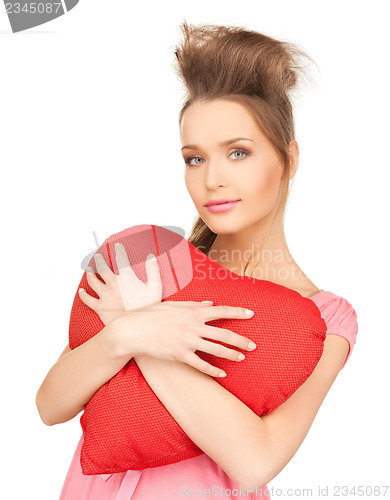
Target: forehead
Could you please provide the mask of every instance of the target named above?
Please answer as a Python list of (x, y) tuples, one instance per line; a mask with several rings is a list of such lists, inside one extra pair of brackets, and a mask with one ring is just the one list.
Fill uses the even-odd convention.
[(255, 140), (260, 138), (262, 134), (261, 130), (252, 114), (246, 107), (239, 103), (225, 100), (216, 100), (209, 102), (202, 102), (198, 101), (190, 105), (188, 109), (184, 112), (180, 128), (180, 137), (183, 144), (189, 143), (200, 144), (208, 142), (218, 142), (235, 137), (248, 137)]

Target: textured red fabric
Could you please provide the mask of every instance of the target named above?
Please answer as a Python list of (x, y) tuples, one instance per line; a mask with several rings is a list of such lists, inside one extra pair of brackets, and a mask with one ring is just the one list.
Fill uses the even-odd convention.
[[(201, 358), (226, 371), (227, 377), (214, 379), (260, 416), (268, 414), (291, 396), (310, 375), (321, 357), (327, 328), (318, 308), (313, 301), (288, 288), (271, 282), (238, 275), (228, 270), (208, 257), (204, 253), (175, 232), (156, 225), (137, 225), (109, 237), (98, 250), (114, 272), (118, 272), (115, 260), (115, 243), (119, 241), (125, 246), (131, 266), (139, 279), (146, 283), (145, 261), (149, 252), (157, 256), (163, 287), (163, 300), (194, 301), (213, 300), (215, 305), (242, 306), (254, 310), (255, 314), (251, 319), (221, 319), (210, 321), (205, 324), (228, 329), (252, 339), (258, 347), (252, 352), (245, 351), (245, 361), (237, 362), (196, 351)], [(92, 396), (80, 418), (84, 439), (80, 462), (83, 474), (87, 475), (112, 473), (158, 467), (197, 456), (204, 453), (184, 432), (157, 397), (145, 380), (135, 361), (131, 360)], [(76, 292), (71, 312), (69, 327), (69, 347), (73, 349), (90, 339), (104, 327), (98, 315), (83, 303)], [(84, 273), (79, 286), (85, 288), (90, 295), (98, 297), (89, 286)], [(94, 258), (88, 263), (96, 270)], [(232, 345), (221, 343), (231, 349)]]

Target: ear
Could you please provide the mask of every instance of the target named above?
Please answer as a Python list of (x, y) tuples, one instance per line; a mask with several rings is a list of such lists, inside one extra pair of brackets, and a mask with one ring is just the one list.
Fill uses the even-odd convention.
[(299, 163), (299, 146), (296, 140), (291, 140), (289, 144), (289, 148), (290, 166), (290, 181), (294, 177), (297, 171)]

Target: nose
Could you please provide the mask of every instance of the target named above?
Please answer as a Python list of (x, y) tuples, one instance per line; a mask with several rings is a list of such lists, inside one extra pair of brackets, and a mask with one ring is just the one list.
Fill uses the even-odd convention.
[(205, 185), (208, 190), (215, 190), (216, 188), (226, 186), (226, 180), (225, 175), (223, 171), (223, 166), (216, 163), (212, 164), (210, 163), (206, 166), (205, 170)]

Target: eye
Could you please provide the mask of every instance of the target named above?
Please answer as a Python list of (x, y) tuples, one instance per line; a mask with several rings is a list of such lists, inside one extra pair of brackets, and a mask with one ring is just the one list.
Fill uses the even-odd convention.
[[(240, 153), (245, 154), (245, 157), (250, 155), (249, 151), (246, 150), (242, 148), (238, 148), (240, 149), (236, 149), (230, 154)], [(238, 159), (242, 159), (242, 157), (240, 158), (236, 158)]]
[[(241, 148), (239, 148), (232, 151), (229, 156), (233, 155), (231, 154), (240, 153), (245, 155), (245, 156), (240, 158), (236, 158), (236, 160), (240, 160), (250, 155), (250, 152), (245, 149)], [(193, 164), (189, 163), (194, 159), (198, 159), (203, 160), (201, 157), (197, 156), (190, 156), (185, 160), (185, 164), (192, 166), (200, 165), (202, 163)]]
[[(185, 161), (185, 164), (193, 166), (194, 166), (196, 165), (190, 164), (190, 162), (192, 159), (201, 159), (201, 160), (203, 159), (198, 156), (192, 156), (188, 157)], [(200, 163), (196, 164), (199, 165), (199, 164)]]

